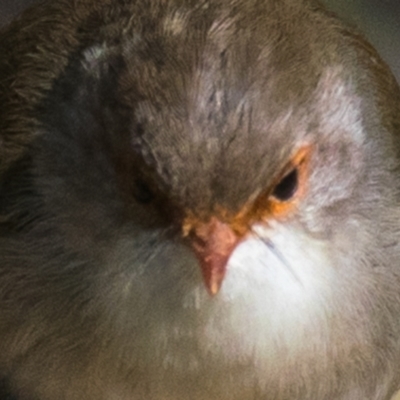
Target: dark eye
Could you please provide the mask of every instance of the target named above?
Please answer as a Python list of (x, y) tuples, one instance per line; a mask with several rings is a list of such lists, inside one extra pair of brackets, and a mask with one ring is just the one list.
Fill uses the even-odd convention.
[(279, 201), (287, 201), (291, 199), (297, 191), (298, 185), (298, 170), (299, 169), (295, 168), (282, 178), (280, 182), (276, 185), (271, 194)]
[(133, 193), (134, 196), (137, 201), (142, 204), (147, 204), (151, 203), (154, 199), (154, 194), (147, 184), (138, 178), (135, 182)]

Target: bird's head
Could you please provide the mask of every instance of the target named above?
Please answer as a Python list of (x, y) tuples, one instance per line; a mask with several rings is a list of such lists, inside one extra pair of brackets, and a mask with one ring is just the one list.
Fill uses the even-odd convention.
[[(140, 365), (173, 365), (179, 377), (194, 357), (207, 377), (202, 359), (213, 358), (218, 378), (227, 366), (249, 366), (260, 383), (270, 385), (285, 398), (277, 382), (296, 380), (300, 392), (312, 386), (313, 374), (291, 375), (299, 367), (313, 372), (318, 364), (326, 377), (338, 371), (355, 376), (381, 336), (392, 332), (396, 324), (389, 299), (400, 279), (391, 267), (399, 251), (392, 241), (400, 236), (391, 216), (399, 214), (397, 203), (399, 181), (392, 171), (398, 169), (399, 150), (394, 131), (399, 128), (398, 92), (385, 66), (358, 35), (344, 28), (311, 1), (196, 1), (151, 1), (152, 6), (139, 12), (134, 2), (85, 19), (86, 28), (76, 31), (80, 44), (37, 106), (38, 131), (22, 163), (29, 166), (29, 196), (35, 199), (34, 217), (25, 222), (44, 250), (52, 249), (44, 259), (41, 280), (56, 272), (59, 291), (54, 292), (56, 306), (82, 301), (77, 321), (92, 314), (100, 327), (96, 334), (122, 346)], [(66, 289), (77, 277), (81, 280), (70, 294)], [(379, 357), (364, 369), (379, 365)], [(62, 256), (53, 253), (55, 248), (62, 249)]]

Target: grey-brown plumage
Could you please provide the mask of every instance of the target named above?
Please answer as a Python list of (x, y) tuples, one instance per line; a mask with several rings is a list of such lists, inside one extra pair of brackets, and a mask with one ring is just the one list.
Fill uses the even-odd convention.
[(389, 400), (400, 384), (400, 276), (398, 263), (400, 230), (399, 165), (400, 93), (393, 76), (369, 44), (312, 0), (118, 0), (48, 0), (36, 6), (0, 34), (0, 373), (13, 395), (22, 400), (184, 400)]

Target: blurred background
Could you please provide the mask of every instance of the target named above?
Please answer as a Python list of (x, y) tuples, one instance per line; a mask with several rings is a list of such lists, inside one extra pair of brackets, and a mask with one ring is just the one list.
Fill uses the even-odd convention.
[[(390, 65), (400, 83), (400, 0), (322, 0), (329, 8), (336, 12), (350, 23), (359, 27), (379, 51), (384, 60)], [(14, 18), (27, 7), (39, 0), (0, 0), (0, 26), (4, 25)]]
[(365, 34), (380, 53), (382, 57), (391, 67), (396, 76), (400, 84), (400, 0), (322, 0), (326, 5), (350, 23), (358, 27)]

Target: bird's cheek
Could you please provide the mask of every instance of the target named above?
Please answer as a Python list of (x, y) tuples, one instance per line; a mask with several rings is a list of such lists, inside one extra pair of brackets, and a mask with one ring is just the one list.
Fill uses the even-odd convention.
[[(260, 363), (267, 363), (263, 367), (267, 368), (279, 346), (295, 355), (303, 351), (304, 345), (311, 339), (325, 341), (329, 334), (328, 326), (335, 311), (335, 299), (340, 302), (345, 300), (335, 298), (339, 281), (325, 247), (291, 228), (283, 226), (259, 232), (273, 242), (274, 250), (269, 247), (258, 236), (250, 236), (242, 241), (233, 252), (228, 262), (224, 282), (219, 293), (208, 301), (212, 308), (205, 331), (205, 343), (227, 355), (232, 354), (232, 346), (239, 348), (243, 354), (268, 354), (268, 357), (260, 357)], [(222, 343), (219, 336), (214, 333), (223, 330), (225, 339)]]
[(258, 229), (257, 235), (251, 236), (242, 241), (234, 251), (229, 259), (226, 276), (222, 290), (224, 294), (255, 297), (256, 301), (261, 300), (270, 307), (269, 311), (292, 308), (298, 311), (302, 308), (308, 310), (319, 306), (324, 307), (332, 294), (333, 282), (338, 278), (335, 274), (334, 262), (331, 258), (328, 246), (309, 237), (304, 233), (292, 227), (277, 223), (274, 227)]

